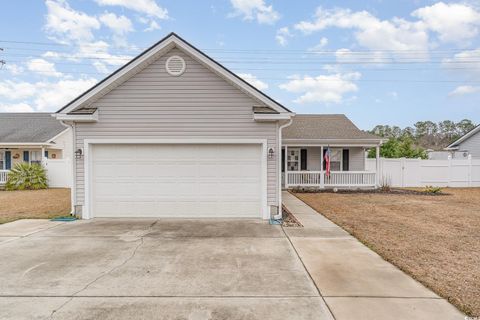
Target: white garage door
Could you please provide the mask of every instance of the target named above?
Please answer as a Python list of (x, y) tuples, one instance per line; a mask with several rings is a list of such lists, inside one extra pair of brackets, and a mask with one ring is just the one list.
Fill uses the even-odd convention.
[(208, 144), (198, 145), (183, 144), (177, 145), (120, 145), (93, 145), (91, 163), (91, 208), (93, 217), (262, 217), (262, 203), (262, 150), (261, 145), (246, 144), (226, 145), (212, 145)]

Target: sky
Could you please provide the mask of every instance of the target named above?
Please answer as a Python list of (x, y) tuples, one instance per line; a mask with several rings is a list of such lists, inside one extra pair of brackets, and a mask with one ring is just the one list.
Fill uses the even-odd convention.
[(480, 123), (480, 1), (358, 0), (344, 1), (206, 0), (198, 1), (176, 0), (18, 0), (2, 2), (0, 18), (0, 57), (5, 63), (0, 69), (0, 112), (54, 112), (170, 32), (174, 32), (296, 113), (344, 113), (362, 129), (370, 129), (379, 124), (409, 126), (418, 121), (461, 120), (467, 118)]

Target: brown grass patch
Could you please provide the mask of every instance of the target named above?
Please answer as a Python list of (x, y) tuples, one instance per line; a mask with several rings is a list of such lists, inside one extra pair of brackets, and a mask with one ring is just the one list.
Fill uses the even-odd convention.
[(296, 196), (343, 228), (386, 259), (455, 305), (461, 310), (471, 316), (480, 316), (480, 188), (458, 189), (449, 188), (443, 190), (451, 196), (436, 197), (420, 195), (370, 194), (295, 193)]
[(51, 188), (53, 189), (18, 191), (0, 191), (0, 224), (20, 219), (47, 219), (60, 216), (68, 215), (70, 212), (70, 189), (62, 188)]

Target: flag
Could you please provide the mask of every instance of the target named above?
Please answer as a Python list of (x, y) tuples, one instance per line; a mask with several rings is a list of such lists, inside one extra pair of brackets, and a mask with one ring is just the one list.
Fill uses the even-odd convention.
[(330, 148), (327, 148), (327, 149), (324, 156), (325, 166), (326, 172), (326, 176), (329, 177), (330, 177), (330, 159), (331, 153)]

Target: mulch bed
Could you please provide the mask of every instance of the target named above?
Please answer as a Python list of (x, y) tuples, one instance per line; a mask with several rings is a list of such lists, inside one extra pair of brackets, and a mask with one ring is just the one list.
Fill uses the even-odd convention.
[(380, 189), (382, 188), (376, 189), (328, 189), (306, 188), (297, 188), (290, 190), (294, 193), (325, 193), (348, 194), (382, 194), (389, 195), (387, 194), (400, 195), (411, 195), (434, 196), (445, 196), (450, 194), (442, 191), (434, 193), (422, 190), (410, 189), (406, 189), (392, 188), (388, 190)]
[(282, 209), (283, 215), (283, 219), (282, 226), (285, 227), (303, 227), (303, 226), (296, 218), (287, 208), (283, 206)]

